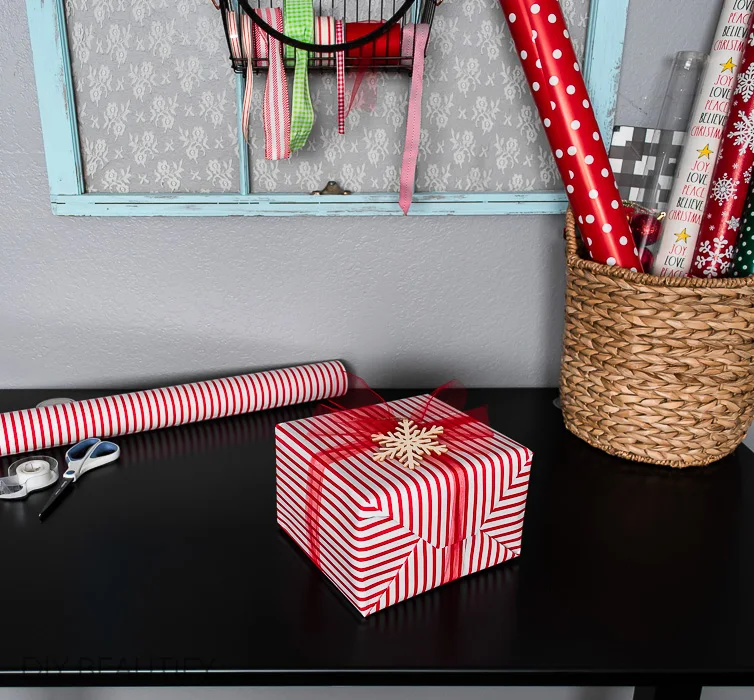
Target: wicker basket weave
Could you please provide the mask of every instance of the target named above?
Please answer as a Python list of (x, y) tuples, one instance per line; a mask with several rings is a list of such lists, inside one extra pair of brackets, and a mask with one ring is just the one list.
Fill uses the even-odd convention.
[(584, 260), (573, 217), (569, 209), (565, 227), (567, 272), (564, 334), (560, 386), (565, 427), (591, 445), (627, 459), (677, 467), (708, 465), (730, 453), (742, 442), (751, 423), (754, 409), (754, 277), (735, 279), (702, 279), (658, 277)]

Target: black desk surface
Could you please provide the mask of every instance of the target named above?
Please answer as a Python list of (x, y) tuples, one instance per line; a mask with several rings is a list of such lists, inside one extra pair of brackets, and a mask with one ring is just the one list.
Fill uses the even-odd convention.
[[(754, 455), (745, 448), (710, 468), (675, 471), (625, 462), (606, 456), (567, 433), (553, 402), (554, 390), (474, 390), (469, 405), (488, 404), (492, 425), (534, 450), (522, 558), (442, 587), (362, 620), (275, 525), (274, 422), (308, 415), (312, 407), (299, 407), (121, 438), (121, 462), (86, 475), (79, 487), (44, 524), (36, 517), (49, 492), (34, 493), (26, 502), (0, 501), (3, 600), (0, 606), (0, 685), (360, 684), (652, 684), (666, 681), (742, 685), (754, 681)], [(32, 406), (51, 392), (0, 392), (0, 411)], [(97, 393), (63, 392), (76, 398)], [(391, 399), (413, 392), (386, 392)]]

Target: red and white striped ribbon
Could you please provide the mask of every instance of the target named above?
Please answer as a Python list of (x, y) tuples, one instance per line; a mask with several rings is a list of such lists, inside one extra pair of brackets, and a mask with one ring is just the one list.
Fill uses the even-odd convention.
[[(290, 145), (290, 118), (288, 85), (284, 68), (282, 47), (280, 41), (270, 36), (255, 25), (245, 13), (242, 18), (244, 51), (248, 61), (247, 75), (243, 106), (243, 127), (244, 137), (249, 141), (249, 133), (253, 83), (251, 64), (252, 60), (252, 50), (258, 61), (258, 67), (267, 67), (268, 71), (263, 100), (263, 120), (265, 139), (265, 158), (269, 160), (279, 160), (289, 158), (291, 154)], [(283, 17), (282, 10), (278, 8), (254, 9), (262, 20), (278, 31), (283, 32)]]
[[(345, 134), (345, 52), (339, 51), (334, 53), (326, 53), (316, 54), (316, 58), (320, 61), (323, 67), (330, 67), (334, 65), (336, 69), (338, 134)], [(342, 20), (337, 20), (328, 16), (316, 16), (315, 21), (315, 43), (325, 45), (343, 43), (344, 39), (344, 25)]]
[(341, 362), (333, 361), (156, 389), (0, 414), (0, 456), (9, 455), (74, 443), (89, 437), (109, 437), (169, 427), (340, 396), (347, 391), (347, 373)]
[(253, 33), (256, 28), (251, 21), (250, 17), (244, 12), (241, 16), (241, 30), (242, 50), (247, 62), (245, 88), (242, 109), (242, 129), (244, 138), (248, 143), (250, 140), (250, 119), (253, 88), (252, 45), (252, 39)]
[(238, 27), (236, 12), (231, 7), (226, 13), (226, 19), (230, 43), (231, 55), (234, 60), (242, 60), (244, 56), (242, 49)]
[[(335, 36), (335, 22), (334, 18), (327, 16), (316, 16), (314, 28), (314, 44), (332, 44), (336, 43)], [(334, 64), (334, 57), (333, 53), (317, 53), (312, 56), (324, 67), (332, 67)]]
[(405, 27), (402, 39), (402, 54), (410, 55), (413, 51), (413, 65), (408, 110), (407, 125), (400, 179), (400, 186), (399, 205), (406, 215), (409, 211), (413, 196), (421, 130), (421, 103), (422, 99), (425, 52), (429, 35), (429, 24), (422, 23)]

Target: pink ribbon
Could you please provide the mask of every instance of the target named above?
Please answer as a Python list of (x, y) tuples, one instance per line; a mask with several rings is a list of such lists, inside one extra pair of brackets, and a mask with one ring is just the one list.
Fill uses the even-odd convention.
[[(288, 87), (284, 68), (281, 42), (260, 29), (247, 15), (242, 14), (242, 25), (243, 47), (247, 62), (247, 72), (243, 106), (243, 131), (245, 139), (249, 141), (249, 127), (253, 86), (252, 49), (260, 68), (266, 65), (268, 71), (263, 100), (263, 120), (265, 139), (265, 159), (270, 160), (278, 160), (290, 158), (290, 120)], [(278, 8), (264, 8), (254, 10), (262, 20), (278, 31), (283, 32), (283, 17), (282, 10)]]
[(415, 25), (407, 25), (404, 31), (401, 52), (403, 56), (410, 56), (413, 51), (413, 65), (408, 110), (407, 125), (400, 179), (399, 205), (406, 216), (410, 208), (413, 196), (421, 130), (421, 109), (425, 55), (429, 34), (429, 25), (423, 23)]

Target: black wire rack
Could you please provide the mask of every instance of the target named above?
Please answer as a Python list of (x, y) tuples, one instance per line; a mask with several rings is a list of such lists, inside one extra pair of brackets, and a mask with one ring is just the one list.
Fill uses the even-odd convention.
[[(246, 73), (249, 57), (238, 55), (238, 40), (235, 52), (231, 36), (232, 21), (228, 18), (232, 12), (236, 27), (241, 27), (241, 14), (247, 14), (258, 27), (288, 46), (309, 51), (309, 69), (331, 71), (336, 68), (335, 51), (344, 51), (346, 69), (367, 67), (371, 70), (412, 72), (415, 49), (415, 33), (404, 31), (408, 25), (422, 23), (432, 26), (436, 8), (444, 0), (313, 0), (315, 16), (327, 16), (344, 21), (345, 41), (338, 44), (316, 44), (299, 41), (286, 35), (285, 28), (281, 34), (262, 20), (254, 10), (276, 6), (282, 7), (282, 0), (220, 0), (220, 7), (231, 63), (237, 73)], [(255, 72), (267, 69), (267, 59), (251, 56), (251, 65)], [(294, 52), (285, 50), (285, 67), (291, 70), (295, 65)], [(361, 24), (360, 36), (349, 40), (349, 25)], [(373, 30), (366, 23), (374, 24)]]

